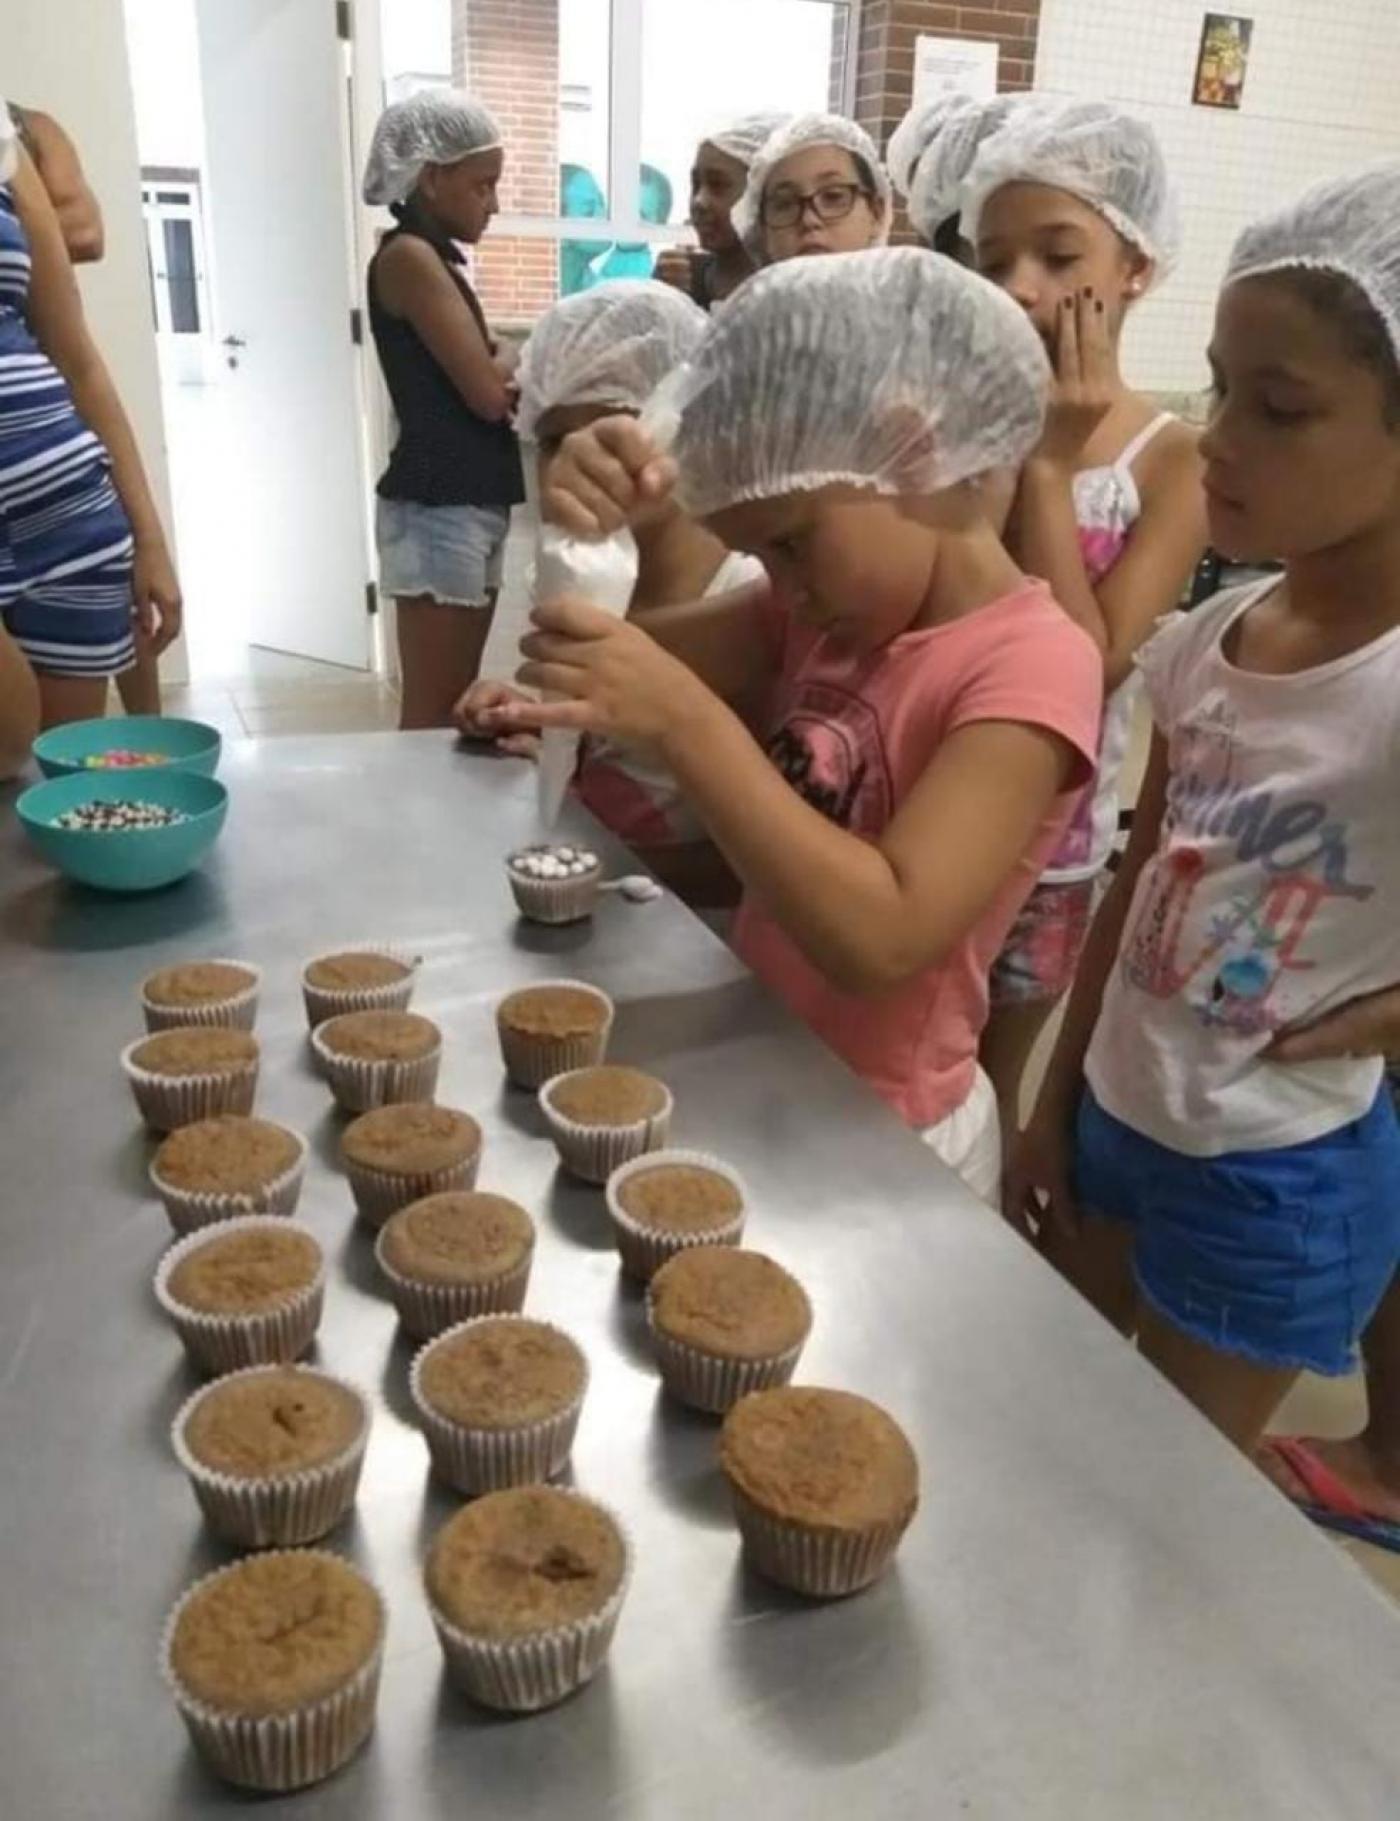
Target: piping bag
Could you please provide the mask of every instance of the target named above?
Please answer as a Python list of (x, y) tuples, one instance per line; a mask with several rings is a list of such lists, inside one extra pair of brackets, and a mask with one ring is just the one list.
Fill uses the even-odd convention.
[[(625, 616), (636, 584), (640, 562), (635, 541), (627, 527), (602, 538), (583, 539), (541, 520), (531, 581), (532, 598), (537, 605), (566, 596), (583, 599), (619, 617)], [(551, 829), (555, 825), (577, 766), (580, 734), (572, 729), (545, 729), (542, 734), (537, 771), (538, 811), (543, 826)], [(671, 376), (648, 401), (638, 420), (661, 454), (669, 448), (680, 424), (680, 410)]]

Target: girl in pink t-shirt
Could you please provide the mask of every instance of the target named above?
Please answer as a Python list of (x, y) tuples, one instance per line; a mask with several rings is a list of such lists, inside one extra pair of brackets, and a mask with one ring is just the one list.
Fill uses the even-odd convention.
[[(1102, 695), (1095, 646), (1007, 556), (987, 513), (977, 477), (1022, 459), (1039, 435), (1049, 374), (1044, 352), (1022, 314), (992, 287), (934, 255), (905, 247), (781, 265), (758, 275), (732, 299), (673, 386), (680, 424), (669, 462), (632, 420), (612, 420), (565, 442), (545, 506), (575, 532), (607, 532), (668, 488), (725, 543), (761, 559), (771, 587), (653, 617), (646, 633), (572, 600), (539, 609), (520, 679), (571, 701), (502, 707), (500, 726), (570, 726), (657, 749), (745, 887), (734, 944), (763, 980), (986, 1196), (994, 1192), (1000, 1163), (995, 1101), (975, 1062), (989, 965), (1091, 769)], [(766, 678), (776, 688), (766, 751), (723, 699)]]

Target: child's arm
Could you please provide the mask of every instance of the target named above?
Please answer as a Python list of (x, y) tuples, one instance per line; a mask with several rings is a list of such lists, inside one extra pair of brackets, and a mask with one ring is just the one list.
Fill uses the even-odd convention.
[(839, 828), (802, 799), (785, 781), (735, 714), (641, 630), (578, 602), (561, 602), (536, 612), (538, 631), (525, 640), (521, 681), (572, 700), (509, 707), (499, 712), (514, 726), (569, 726), (655, 746), (742, 883), (759, 898), (816, 967), (841, 989), (865, 994), (888, 990), (947, 955), (989, 905), (1034, 839), (1055, 799), (1082, 767), (1069, 740), (1045, 727), (1007, 720), (975, 720), (952, 731), (879, 840), (872, 843)]
[(1107, 377), (1112, 371), (1113, 355), (1105, 320), (1089, 299), (1080, 298), (1076, 309), (1062, 311), (1056, 385), (1042, 442), (1025, 465), (1007, 534), (1008, 547), (1023, 569), (1046, 580), (1059, 603), (1094, 640), (1104, 657), (1105, 689), (1112, 692), (1130, 672), (1134, 654), (1160, 617), (1175, 608), (1208, 540), (1196, 438), (1182, 430), (1154, 450), (1152, 485), (1143, 491), (1142, 511), (1121, 557), (1096, 588), (1090, 581), (1081, 552), (1074, 497), (1074, 477), (1086, 442), (1108, 407)]
[(765, 578), (699, 601), (657, 608), (635, 615), (632, 622), (646, 631), (655, 642), (680, 661), (727, 703), (749, 703), (758, 689), (771, 682), (775, 668), (772, 633), (769, 620), (771, 589)]
[(442, 369), (472, 413), (490, 422), (505, 422), (513, 413), (513, 396), (509, 378), (487, 344), (473, 314), (438, 254), (417, 236), (403, 235), (390, 242), (377, 256), (372, 279), (381, 305), (392, 314), (406, 319)]
[(1310, 1024), (1281, 1032), (1263, 1053), (1265, 1060), (1285, 1064), (1376, 1056), (1400, 1058), (1400, 986), (1395, 986), (1349, 1001)]
[(4, 627), (0, 624), (0, 781), (14, 777), (22, 767), (40, 727), (40, 699), (37, 681), (24, 655)]

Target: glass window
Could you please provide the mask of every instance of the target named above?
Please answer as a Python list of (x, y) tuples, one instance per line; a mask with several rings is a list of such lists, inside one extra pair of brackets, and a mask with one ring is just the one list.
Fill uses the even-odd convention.
[(166, 217), (162, 223), (165, 259), (165, 276), (168, 289), (172, 332), (177, 333), (199, 333), (201, 328), (192, 225), (190, 219)]

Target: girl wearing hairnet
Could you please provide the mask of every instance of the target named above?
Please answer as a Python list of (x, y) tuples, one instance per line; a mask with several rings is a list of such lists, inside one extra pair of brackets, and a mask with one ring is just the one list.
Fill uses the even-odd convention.
[[(571, 700), (504, 708), (502, 725), (567, 725), (641, 744), (658, 753), (745, 888), (732, 942), (757, 974), (988, 1199), (994, 1197), (1001, 1164), (995, 1097), (975, 1061), (989, 965), (1092, 765), (1102, 688), (1094, 645), (1008, 557), (985, 508), (979, 477), (1026, 454), (1039, 436), (1049, 367), (1023, 315), (985, 282), (928, 252), (906, 247), (785, 263), (755, 276), (729, 303), (673, 386), (680, 424), (669, 462), (636, 423), (615, 418), (565, 442), (545, 505), (575, 532), (608, 530), (668, 489), (724, 543), (761, 559), (769, 585), (627, 625), (571, 600), (538, 608), (521, 680)], [(762, 744), (727, 703), (764, 687), (772, 699)]]
[[(1018, 303), (1052, 358), (1056, 376), (1043, 435), (1022, 469), (1007, 530), (1008, 546), (1027, 572), (1041, 576), (1102, 651), (1107, 702), (1098, 771), (1039, 887), (1028, 900), (991, 975), (992, 1012), (983, 1038), (982, 1061), (997, 1087), (1007, 1136), (1018, 1124), (1021, 1083), (1034, 1042), (1072, 980), (1118, 830), (1118, 787), (1139, 687), (1133, 676), (1134, 653), (1160, 617), (1174, 609), (1206, 543), (1196, 434), (1125, 384), (1119, 364), (1119, 340), (1129, 309), (1174, 258), (1177, 241), (1176, 210), (1159, 147), (1150, 127), (1108, 104), (1035, 101), (1012, 108), (997, 131), (979, 136), (976, 120), (957, 122), (925, 155), (945, 170), (925, 173), (924, 196), (956, 194), (979, 269)], [(960, 162), (967, 171), (956, 191), (952, 181)]]
[(772, 134), (751, 164), (745, 189), (733, 212), (734, 227), (756, 264), (771, 264), (797, 257), (862, 250), (885, 244), (891, 224), (892, 195), (889, 177), (868, 134), (853, 121), (839, 115), (813, 114), (795, 117)]
[(927, 246), (966, 265), (975, 264), (973, 251), (962, 234), (959, 194), (982, 142), (1003, 127), (1012, 114), (1035, 101), (1029, 94), (1002, 94), (983, 100), (954, 91), (914, 105), (892, 133), (885, 157), (895, 191), (904, 199), (911, 225)]
[[(519, 433), (537, 447), (539, 492), (544, 495), (565, 436), (621, 411), (635, 416), (662, 380), (696, 350), (707, 326), (703, 312), (679, 292), (651, 281), (618, 280), (567, 297), (540, 318), (525, 346), (520, 367)], [(737, 901), (737, 885), (669, 773), (653, 759), (599, 738), (585, 741), (574, 788), (587, 807), (675, 892), (697, 909), (716, 910)], [(751, 558), (730, 551), (668, 497), (633, 521), (639, 569), (629, 613), (642, 624), (657, 609), (723, 594), (761, 579), (761, 567)], [(508, 684), (482, 678), (458, 702), (455, 719), (466, 738), (493, 739), (492, 710), (525, 697)], [(496, 740), (501, 749), (520, 756), (532, 754), (535, 736), (516, 732)]]
[(423, 92), (384, 110), (373, 137), (363, 182), (366, 201), (387, 205), (397, 221), (370, 261), (367, 282), (371, 331), (398, 422), (397, 441), (378, 485), (376, 529), (382, 587), (395, 598), (401, 673), (401, 727), (450, 725), (453, 705), (478, 673), (500, 586), (511, 508), (526, 497), (513, 427), (512, 358), (496, 346), (474, 292), (463, 273), (459, 243), (478, 243), (496, 211), (503, 156), (500, 133), (491, 117), (465, 94), (444, 90)]
[(733, 227), (732, 212), (746, 185), (749, 168), (768, 139), (789, 117), (783, 113), (748, 114), (713, 132), (699, 143), (691, 173), (690, 218), (700, 250), (682, 247), (665, 249), (658, 258), (654, 277), (683, 291), (706, 312), (727, 298), (754, 271), (754, 263)]
[[(1156, 731), (1128, 854), (1098, 915), (1041, 1098), (1008, 1189), (1008, 1213), (1040, 1220), (1049, 1254), (1234, 1443), (1251, 1452), (1299, 1371), (1350, 1373), (1357, 1339), (1400, 1263), (1400, 1129), (1383, 1081), (1383, 1055), (1400, 1041), (1400, 466), (1400, 162), (1320, 186), (1242, 233), (1228, 267), (1209, 349), (1217, 402), (1201, 443), (1212, 544), (1236, 560), (1283, 559), (1284, 575), (1228, 591), (1161, 630), (1139, 653)], [(1360, 1521), (1367, 1493), (1376, 1519), (1400, 1542), (1400, 1474), (1377, 1453), (1334, 1457), (1359, 1482), (1354, 1494), (1323, 1455), (1281, 1450), (1324, 1515)], [(1394, 1362), (1398, 1310), (1393, 1292), (1381, 1317)]]

